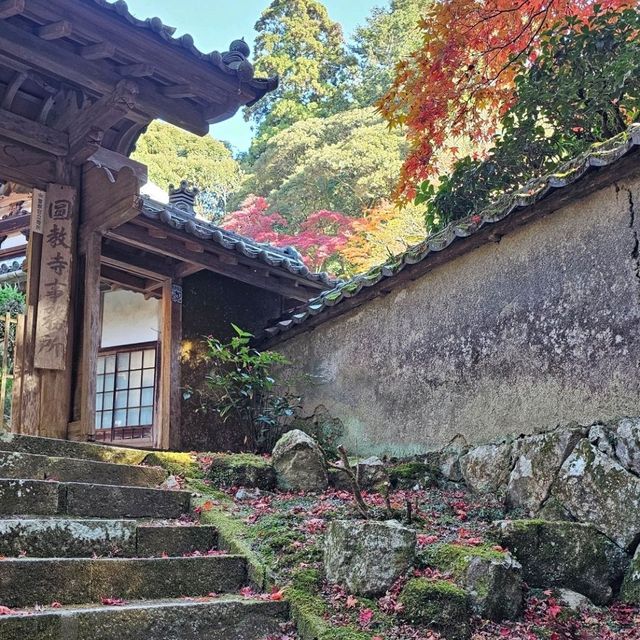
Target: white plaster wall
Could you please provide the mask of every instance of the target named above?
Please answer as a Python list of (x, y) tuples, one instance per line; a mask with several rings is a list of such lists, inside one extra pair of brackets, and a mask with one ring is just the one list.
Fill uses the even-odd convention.
[(20, 232), (16, 234), (10, 235), (2, 242), (1, 248), (6, 249), (24, 246), (26, 249), (27, 242), (25, 238)]
[(160, 307), (159, 300), (153, 298), (146, 300), (142, 294), (125, 290), (107, 291), (103, 297), (103, 314), (101, 347), (104, 348), (153, 341), (157, 340), (160, 324)]

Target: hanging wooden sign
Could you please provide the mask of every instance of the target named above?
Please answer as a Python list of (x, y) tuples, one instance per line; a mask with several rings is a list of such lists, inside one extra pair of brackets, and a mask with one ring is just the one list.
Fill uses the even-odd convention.
[(76, 192), (72, 186), (50, 184), (47, 189), (42, 228), (43, 238), (40, 271), (34, 366), (42, 369), (63, 370), (66, 366), (66, 357), (72, 260), (73, 254), (73, 215)]
[(46, 192), (39, 189), (33, 189), (32, 196), (31, 230), (36, 233), (42, 234), (43, 232), (46, 197)]

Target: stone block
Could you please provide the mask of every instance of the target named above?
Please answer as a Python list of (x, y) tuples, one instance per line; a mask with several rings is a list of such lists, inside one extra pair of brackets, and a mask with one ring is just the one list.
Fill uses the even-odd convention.
[(63, 484), (66, 492), (65, 512), (69, 515), (103, 518), (143, 518), (176, 519), (189, 510), (190, 500), (190, 493), (186, 491), (169, 491), (145, 488), (76, 483)]
[(219, 593), (236, 592), (247, 582), (246, 561), (241, 556), (221, 556), (186, 558), (140, 558), (8, 559), (0, 563), (0, 602), (9, 607), (25, 607), (48, 604), (55, 601), (65, 604), (100, 603), (102, 598), (116, 598), (128, 600), (154, 599), (203, 596), (211, 592)]
[(327, 579), (331, 582), (340, 584), (354, 594), (369, 596), (384, 594), (398, 578), (409, 570), (414, 563), (416, 544), (416, 532), (393, 520), (383, 522), (356, 520), (337, 520), (330, 524), (325, 540), (324, 562)]
[(204, 553), (217, 548), (218, 536), (216, 528), (212, 526), (138, 526), (137, 531), (137, 555), (141, 557), (160, 556), (164, 553), (171, 557), (179, 557), (197, 551)]
[(26, 553), (27, 557), (90, 557), (94, 554), (103, 555), (134, 556), (136, 549), (136, 523), (132, 520), (95, 520), (87, 519), (77, 520), (57, 518), (22, 518), (0, 520), (0, 555), (9, 557), (18, 556), (20, 552)]
[(514, 520), (498, 522), (496, 527), (501, 545), (509, 549), (522, 565), (523, 578), (530, 586), (543, 588), (562, 587), (581, 593), (597, 604), (602, 605), (610, 602), (629, 562), (627, 554), (592, 525), (572, 522), (549, 522), (541, 520)]

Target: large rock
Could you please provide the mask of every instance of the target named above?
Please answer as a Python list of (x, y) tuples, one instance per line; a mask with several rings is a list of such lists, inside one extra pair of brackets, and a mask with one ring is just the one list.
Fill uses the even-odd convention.
[(487, 546), (465, 546), (443, 543), (427, 546), (420, 556), (421, 561), (429, 567), (437, 569), (442, 573), (452, 575), (458, 584), (463, 586), (467, 589), (471, 606), (475, 613), (486, 619), (497, 621), (519, 618), (523, 603), (523, 586), (521, 566), (508, 552), (498, 551)]
[(640, 476), (640, 418), (631, 419), (625, 418), (619, 422), (614, 432), (615, 452), (619, 462), (624, 468)]
[(638, 605), (640, 605), (640, 546), (639, 546), (626, 572), (621, 591), (621, 599), (625, 601)]
[(576, 446), (561, 468), (553, 488), (552, 493), (577, 521), (591, 523), (600, 531), (616, 542), (621, 548), (630, 549), (640, 536), (640, 479), (626, 470), (618, 463), (603, 453), (587, 440), (583, 439)]
[[(351, 470), (356, 474), (359, 479), (359, 484), (361, 489), (371, 490), (380, 488), (389, 478), (382, 460), (376, 456), (372, 456), (351, 465)], [(337, 469), (331, 469), (329, 476), (331, 484), (338, 489), (347, 490), (351, 490), (352, 486), (351, 481), (347, 474)]]
[(207, 471), (207, 476), (216, 486), (233, 487), (244, 487), (257, 488), (261, 490), (270, 491), (276, 487), (276, 476), (274, 468), (270, 461), (260, 456), (245, 453), (237, 454), (229, 454), (217, 453), (212, 456), (210, 465)]
[(539, 520), (516, 520), (497, 522), (497, 527), (500, 543), (511, 551), (522, 565), (523, 579), (531, 586), (544, 588), (553, 587), (564, 587), (585, 595), (595, 603), (602, 605), (608, 603), (614, 594), (615, 587), (619, 585), (629, 561), (628, 557), (619, 547), (589, 524), (565, 522), (550, 522)]
[(371, 596), (383, 594), (391, 587), (396, 580), (410, 569), (415, 559), (416, 543), (416, 532), (393, 520), (386, 521), (338, 520), (332, 522), (328, 530), (325, 541), (324, 564), (327, 578), (330, 582), (339, 584), (352, 593), (364, 596)]
[(447, 446), (440, 450), (430, 452), (425, 455), (425, 462), (438, 472), (441, 479), (452, 482), (463, 482), (463, 477), (460, 462), (461, 457), (467, 453), (469, 448), (465, 439), (462, 435), (457, 435)]
[(460, 458), (461, 471), (465, 482), (471, 490), (480, 493), (495, 492), (506, 486), (511, 468), (511, 444), (489, 444), (474, 448)]
[(531, 515), (536, 514), (548, 497), (551, 487), (561, 466), (584, 434), (584, 430), (576, 429), (558, 430), (548, 433), (526, 437), (515, 442), (513, 446), (513, 458), (515, 462), (509, 478), (507, 490), (507, 505), (511, 508), (522, 507)]
[(408, 581), (400, 595), (399, 601), (403, 606), (402, 617), (413, 624), (425, 625), (441, 632), (443, 638), (451, 640), (465, 640), (470, 637), (470, 620), (472, 613), (469, 603), (469, 598), (464, 590), (452, 583), (444, 580), (429, 580), (425, 578), (415, 578)]
[(313, 492), (322, 492), (327, 488), (328, 480), (324, 457), (319, 446), (310, 436), (299, 430), (293, 430), (280, 437), (273, 450), (272, 464), (275, 469), (278, 487), (283, 490)]

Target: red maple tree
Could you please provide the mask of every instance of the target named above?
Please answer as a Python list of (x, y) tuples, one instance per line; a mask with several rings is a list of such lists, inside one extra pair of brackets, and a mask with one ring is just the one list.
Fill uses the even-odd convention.
[(402, 170), (397, 194), (404, 200), (412, 199), (420, 182), (433, 176), (438, 156), (457, 152), (450, 140), (461, 137), (479, 141), (488, 140), (495, 134), (498, 121), (514, 100), (514, 78), (520, 66), (535, 59), (537, 42), (543, 32), (562, 22), (564, 28), (577, 28), (594, 13), (596, 6), (603, 10), (616, 10), (635, 5), (631, 0), (458, 0), (442, 0), (431, 3), (420, 23), (423, 39), (422, 47), (409, 59), (399, 64), (394, 84), (378, 106), (391, 125), (403, 125), (407, 127), (410, 151)]

